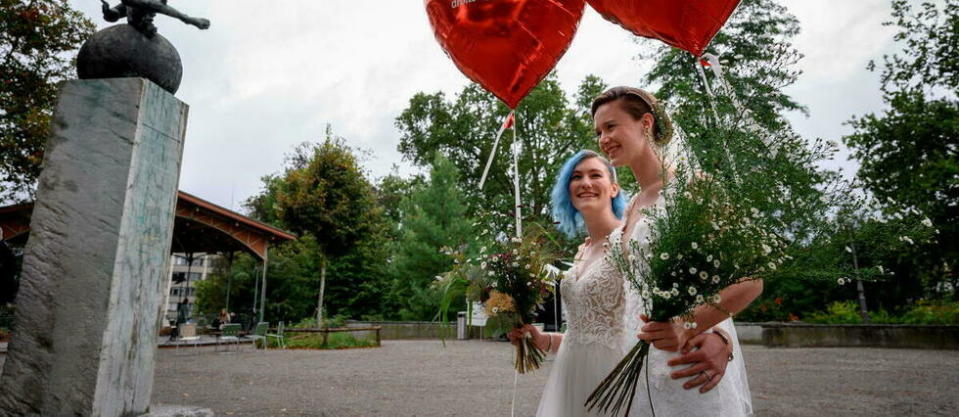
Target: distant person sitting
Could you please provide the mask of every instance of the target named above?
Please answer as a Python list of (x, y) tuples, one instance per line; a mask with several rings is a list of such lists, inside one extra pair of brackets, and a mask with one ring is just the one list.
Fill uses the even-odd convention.
[(223, 324), (230, 323), (230, 316), (225, 308), (221, 309), (217, 317), (212, 321), (212, 327), (219, 330)]

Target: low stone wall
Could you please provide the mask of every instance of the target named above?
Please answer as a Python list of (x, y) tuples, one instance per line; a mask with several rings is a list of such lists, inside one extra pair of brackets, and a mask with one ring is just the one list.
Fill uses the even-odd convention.
[[(837, 325), (794, 323), (736, 323), (736, 331), (741, 344), (760, 344), (769, 347), (873, 347), (927, 349), (959, 349), (959, 326), (893, 325)], [(385, 340), (406, 339), (438, 339), (440, 335), (441, 323), (431, 322), (350, 321), (346, 324), (351, 327), (382, 326), (381, 338)], [(446, 324), (446, 339), (456, 339), (455, 323)], [(475, 339), (482, 337), (482, 328), (474, 326), (470, 330), (470, 336)], [(368, 335), (356, 334), (357, 337), (373, 337), (372, 332)]]
[(769, 347), (873, 347), (923, 349), (959, 349), (959, 326), (906, 325), (836, 325), (788, 323), (762, 323), (762, 343)]

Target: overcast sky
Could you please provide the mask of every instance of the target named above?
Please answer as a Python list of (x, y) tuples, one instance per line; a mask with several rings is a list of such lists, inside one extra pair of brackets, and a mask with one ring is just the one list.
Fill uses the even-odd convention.
[[(434, 38), (421, 0), (285, 0), (273, 2), (258, 0), (171, 0), (169, 4), (185, 13), (211, 19), (212, 27), (204, 32), (166, 17), (157, 17), (159, 31), (177, 47), (183, 61), (184, 75), (177, 97), (191, 106), (179, 188), (226, 207), (239, 209), (242, 201), (261, 190), (261, 176), (281, 171), (284, 157), (296, 143), (322, 138), (326, 124), (351, 142), (374, 153), (364, 164), (374, 178), (388, 174), (395, 163), (403, 174), (414, 172), (396, 150), (400, 135), (392, 124), (414, 93), (443, 91), (452, 96), (468, 82), (443, 53)], [(869, 60), (895, 51), (894, 29), (880, 24), (889, 18), (891, 0), (782, 0), (803, 26), (794, 43), (805, 56), (800, 65), (805, 74), (787, 92), (809, 108), (810, 116), (790, 115), (795, 127), (803, 136), (837, 139), (851, 130), (842, 124), (852, 116), (882, 110), (877, 75), (864, 69)], [(605, 21), (588, 7), (571, 47), (556, 67), (560, 81), (570, 95), (587, 74), (596, 74), (610, 85), (638, 85), (648, 63), (633, 59), (641, 48), (624, 29)], [(109, 25), (101, 18), (99, 0), (70, 0), (74, 7), (86, 12), (101, 28)]]

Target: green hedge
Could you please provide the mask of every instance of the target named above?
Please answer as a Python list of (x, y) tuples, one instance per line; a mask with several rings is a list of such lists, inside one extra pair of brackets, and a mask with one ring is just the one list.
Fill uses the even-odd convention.
[[(870, 311), (869, 314), (871, 323), (878, 324), (905, 324), (928, 325), (959, 325), (959, 302), (951, 301), (932, 301), (922, 300), (899, 314), (894, 314), (884, 310)], [(842, 301), (831, 304), (826, 311), (813, 313), (804, 321), (812, 323), (833, 324), (861, 324), (862, 320), (859, 311), (859, 305), (853, 301)]]

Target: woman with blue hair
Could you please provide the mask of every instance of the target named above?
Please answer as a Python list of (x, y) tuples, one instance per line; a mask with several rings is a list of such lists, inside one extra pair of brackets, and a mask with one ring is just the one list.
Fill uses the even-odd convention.
[(576, 254), (574, 264), (566, 273), (560, 284), (568, 328), (565, 334), (540, 332), (534, 326), (525, 326), (510, 333), (511, 340), (516, 340), (528, 331), (540, 349), (557, 354), (537, 412), (537, 416), (586, 416), (587, 411), (584, 405), (589, 394), (627, 352), (623, 348), (624, 280), (613, 265), (605, 256), (609, 236), (621, 223), (627, 201), (618, 183), (615, 170), (608, 161), (595, 152), (583, 150), (566, 160), (559, 172), (552, 193), (552, 212), (560, 230), (572, 239), (584, 232), (588, 235)]

